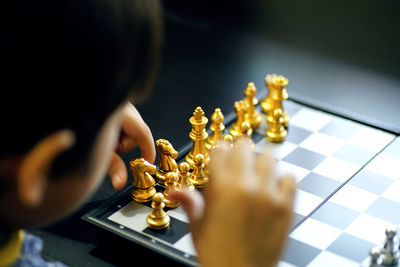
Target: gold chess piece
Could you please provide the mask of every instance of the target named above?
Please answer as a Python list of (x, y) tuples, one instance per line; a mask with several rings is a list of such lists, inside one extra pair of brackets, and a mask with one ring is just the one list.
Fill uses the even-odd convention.
[(202, 154), (197, 154), (194, 158), (194, 170), (191, 175), (190, 180), (193, 185), (198, 188), (204, 187), (208, 182), (208, 177), (204, 169), (205, 169), (205, 167), (204, 158)]
[(230, 134), (226, 134), (223, 138), (223, 139), (232, 149), (234, 140), (233, 138)]
[(245, 138), (249, 143), (254, 150), (255, 145), (252, 139), (251, 138), (253, 131), (253, 130), (250, 123), (247, 121), (246, 121), (242, 123), (241, 128), (243, 138)]
[(253, 130), (257, 129), (261, 123), (262, 117), (259, 111), (255, 109), (255, 107), (258, 103), (258, 99), (256, 98), (257, 92), (257, 90), (253, 82), (249, 82), (244, 92), (245, 96), (245, 97), (244, 101), (248, 104), (248, 109), (245, 115), (245, 120), (249, 122), (250, 122), (251, 126)]
[(282, 109), (275, 109), (270, 116), (267, 116), (267, 122), (268, 128), (266, 132), (266, 137), (267, 137), (269, 141), (277, 143), (282, 142), (284, 141), (287, 135), (287, 131), (283, 125), (283, 114)]
[(192, 169), (194, 166), (194, 157), (198, 154), (203, 154), (205, 163), (208, 163), (209, 159), (208, 153), (206, 149), (205, 142), (208, 136), (208, 135), (205, 129), (208, 119), (205, 117), (204, 112), (201, 107), (197, 107), (194, 112), (192, 117), (189, 120), (192, 126), (192, 130), (189, 134), (189, 136), (193, 142), (192, 150), (186, 155), (185, 159), (189, 164)]
[(242, 136), (241, 129), (240, 130), (241, 125), (245, 120), (245, 113), (247, 112), (248, 108), (248, 106), (246, 102), (242, 100), (243, 101), (236, 101), (234, 104), (234, 109), (237, 116), (237, 120), (236, 121), (229, 130), (229, 134), (235, 139), (241, 136)]
[(225, 134), (227, 135), (224, 135), (222, 139), (214, 145), (214, 148), (220, 147), (221, 143), (226, 143), (228, 146), (232, 148), (233, 146), (234, 140), (232, 136), (229, 134)]
[(165, 182), (166, 188), (163, 193), (165, 198), (165, 205), (170, 208), (174, 208), (178, 207), (181, 203), (179, 202), (175, 202), (168, 199), (168, 197), (173, 190), (177, 190), (177, 184), (179, 177), (175, 172), (169, 172), (165, 174), (166, 180)]
[(233, 138), (230, 134), (226, 134), (223, 138), (223, 140), (229, 143), (233, 143)]
[(148, 162), (142, 158), (138, 158), (130, 161), (130, 169), (132, 173), (133, 177), (132, 182), (133, 188), (131, 194), (133, 200), (139, 203), (150, 201), (156, 192), (154, 187), (155, 181), (151, 174), (156, 174), (156, 167)]
[(165, 139), (158, 139), (156, 142), (157, 152), (159, 160), (158, 162), (159, 168), (156, 172), (156, 177), (157, 177), (160, 184), (164, 184), (166, 179), (165, 174), (172, 171), (177, 173), (178, 174), (179, 173), (178, 168), (178, 166), (175, 160), (177, 158), (178, 154), (178, 153), (173, 147), (169, 141)]
[(260, 104), (264, 113), (268, 115), (272, 114), (273, 110), (280, 109), (282, 110), (283, 126), (287, 128), (289, 120), (289, 115), (284, 111), (282, 101), (288, 99), (288, 95), (287, 91), (285, 87), (290, 82), (287, 78), (281, 75), (273, 74), (267, 74), (265, 80), (266, 84), (269, 89), (267, 97), (262, 100)]
[(180, 162), (178, 169), (179, 167), (180, 176), (179, 183), (181, 184), (181, 188), (191, 191), (195, 190), (194, 189), (194, 185), (191, 183), (190, 178), (191, 173), (190, 172), (190, 167), (188, 163), (186, 162), (182, 162), (181, 164)]
[(209, 150), (213, 148), (213, 147), (217, 142), (223, 138), (223, 132), (225, 128), (224, 123), (223, 125), (224, 120), (224, 116), (220, 108), (216, 108), (214, 112), (211, 117), (211, 121), (212, 123), (210, 127), (210, 128), (213, 132), (207, 139), (205, 144), (207, 149)]
[(164, 199), (164, 195), (161, 193), (156, 193), (153, 197), (151, 206), (153, 209), (149, 215), (147, 217), (147, 225), (151, 228), (157, 230), (162, 230), (168, 227), (170, 223), (170, 219), (169, 215), (162, 209), (165, 207)]

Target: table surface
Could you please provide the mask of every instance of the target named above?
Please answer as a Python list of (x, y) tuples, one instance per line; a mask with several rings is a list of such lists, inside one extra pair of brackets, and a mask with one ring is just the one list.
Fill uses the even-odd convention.
[[(350, 112), (371, 122), (376, 121), (395, 131), (400, 133), (400, 106), (397, 102), (400, 98), (400, 75), (383, 73), (319, 54), (297, 48), (288, 44), (268, 39), (263, 35), (241, 30), (225, 25), (195, 20), (188, 20), (170, 12), (166, 17), (166, 30), (162, 64), (156, 85), (146, 103), (138, 107), (143, 117), (152, 130), (155, 139), (166, 138), (178, 149), (190, 141), (188, 134), (191, 129), (188, 120), (196, 106), (202, 106), (208, 117), (217, 106), (226, 114), (233, 112), (233, 102), (243, 97), (243, 91), (249, 81), (254, 81), (260, 95), (266, 95), (264, 78), (267, 73), (279, 73), (289, 78), (290, 82), (287, 88), (290, 95), (303, 98), (308, 101), (334, 107), (345, 112)], [(80, 210), (62, 221), (42, 229), (33, 230), (33, 233), (43, 238), (45, 242), (43, 254), (46, 259), (61, 261), (72, 266), (79, 266), (84, 262), (86, 266), (105, 266), (124, 265), (127, 261), (131, 266), (135, 259), (151, 258), (153, 263), (169, 263), (166, 258), (98, 228), (82, 220), (81, 216), (90, 210), (97, 207), (115, 193), (107, 178), (98, 190)], [(139, 153), (135, 150), (125, 156), (125, 161)]]

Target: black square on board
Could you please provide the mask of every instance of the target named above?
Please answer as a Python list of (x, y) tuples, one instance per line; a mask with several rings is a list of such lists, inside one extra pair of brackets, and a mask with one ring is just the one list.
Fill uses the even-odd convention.
[(385, 176), (363, 169), (352, 178), (349, 182), (349, 184), (365, 190), (369, 192), (374, 193), (380, 195), (394, 182), (394, 180)]
[(311, 261), (322, 251), (318, 249), (296, 240), (289, 237), (288, 240), (287, 244), (286, 249), (283, 256), (283, 260), (289, 263), (293, 264), (297, 266), (305, 266), (311, 262)]
[(329, 201), (322, 206), (313, 213), (311, 217), (312, 218), (325, 223), (341, 229), (343, 230), (349, 226), (360, 214), (360, 213), (345, 207)]
[(188, 227), (187, 223), (186, 223), (175, 218), (170, 216), (170, 224), (168, 228), (163, 230), (155, 230), (148, 227), (142, 231), (144, 232), (169, 243), (173, 244), (179, 240), (184, 236), (189, 233)]
[(326, 198), (336, 190), (341, 184), (341, 183), (337, 181), (321, 175), (311, 172), (311, 173), (301, 180), (298, 184), (298, 188), (302, 190), (310, 193), (316, 195), (325, 199)]
[(327, 250), (334, 253), (354, 261), (358, 262), (362, 262), (369, 254), (369, 250), (373, 248), (374, 244), (346, 233), (342, 233), (328, 248)]
[(289, 122), (288, 133), (286, 139), (286, 141), (288, 141), (295, 144), (299, 144), (312, 134), (312, 132), (308, 130), (297, 127), (293, 125), (290, 125), (290, 120)]
[(357, 165), (362, 166), (366, 164), (375, 154), (375, 152), (370, 151), (351, 144), (345, 144), (337, 151), (332, 155), (335, 157)]
[(400, 224), (400, 203), (384, 198), (378, 198), (366, 211), (365, 213), (373, 216), (396, 225)]
[(320, 163), (327, 157), (323, 155), (315, 152), (298, 147), (283, 159), (285, 161), (309, 170), (312, 170), (320, 164)]
[(333, 120), (325, 126), (318, 132), (320, 132), (345, 140), (349, 138), (353, 135), (358, 131), (359, 127), (356, 123), (351, 121), (347, 121), (343, 119), (338, 119), (338, 118)]

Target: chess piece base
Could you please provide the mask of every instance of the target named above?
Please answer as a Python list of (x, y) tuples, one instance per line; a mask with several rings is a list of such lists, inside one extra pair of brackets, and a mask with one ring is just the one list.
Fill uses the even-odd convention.
[(151, 187), (147, 189), (142, 189), (134, 188), (131, 192), (132, 199), (136, 202), (141, 203), (151, 201), (152, 198), (156, 192), (155, 188), (153, 187)]
[(282, 118), (282, 125), (286, 128), (287, 128), (289, 124), (289, 119), (290, 117), (285, 111)]
[[(155, 176), (156, 176), (157, 180), (157, 182), (161, 185), (165, 185), (166, 178), (165, 176), (167, 172), (168, 174), (168, 172), (160, 170), (161, 169), (157, 169)], [(179, 174), (179, 170), (175, 170), (175, 172), (178, 176)]]
[(286, 139), (287, 133), (286, 129), (277, 133), (269, 131), (266, 132), (266, 136), (270, 142), (278, 143), (282, 142)]
[(195, 180), (191, 179), (190, 180), (194, 187), (195, 186), (197, 188), (201, 188), (205, 186), (208, 182), (209, 178), (208, 180), (208, 177), (203, 177), (205, 178)]
[(262, 119), (262, 118), (261, 114), (257, 111), (255, 111), (251, 117), (246, 114), (248, 116), (245, 116), (245, 121), (249, 121), (253, 130), (256, 130), (260, 126)]
[(175, 208), (181, 205), (181, 202), (173, 202), (166, 198), (164, 201), (166, 207), (171, 208)]
[(242, 134), (240, 130), (241, 129), (234, 128), (234, 126), (231, 126), (233, 127), (229, 129), (229, 134), (234, 138), (232, 139), (236, 139), (241, 136), (242, 136)]
[(194, 191), (195, 188), (193, 184), (189, 184), (191, 185), (184, 185), (181, 187), (185, 190), (190, 191)]
[(168, 227), (170, 223), (170, 217), (168, 216), (166, 216), (161, 220), (158, 218), (152, 213), (147, 217), (147, 223), (150, 228), (156, 230), (162, 230), (168, 228)]
[[(192, 151), (191, 151), (185, 156), (185, 160), (188, 164), (189, 162), (190, 169), (192, 169), (193, 171), (195, 163), (194, 162), (194, 154), (193, 156)], [(209, 157), (207, 153), (206, 156), (204, 160), (204, 162), (207, 166), (209, 162)]]

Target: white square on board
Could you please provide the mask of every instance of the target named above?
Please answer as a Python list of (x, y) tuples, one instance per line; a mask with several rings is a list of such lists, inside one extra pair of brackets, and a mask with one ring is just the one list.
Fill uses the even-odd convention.
[(146, 220), (152, 209), (146, 206), (138, 204), (132, 201), (121, 209), (107, 218), (119, 224), (139, 232), (143, 231), (147, 226), (147, 222)]
[(343, 257), (328, 251), (322, 251), (317, 257), (313, 259), (313, 261), (307, 266), (310, 267), (322, 267), (320, 266), (329, 267), (339, 267), (337, 266), (344, 267), (355, 267), (359, 266), (359, 264), (355, 262)]
[(290, 235), (290, 237), (304, 243), (317, 248), (321, 250), (325, 250), (329, 246), (342, 234), (342, 230), (332, 226), (313, 219), (309, 218), (294, 230)]
[(330, 201), (348, 208), (359, 212), (363, 212), (375, 202), (379, 196), (378, 195), (359, 188), (348, 184), (344, 185), (338, 192), (331, 197)]
[(378, 152), (382, 150), (389, 142), (393, 140), (394, 136), (391, 134), (375, 129), (368, 127), (361, 127), (355, 134), (348, 139), (348, 143), (355, 145), (360, 147), (374, 152)]
[(323, 133), (315, 132), (307, 138), (302, 142), (301, 142), (299, 146), (306, 149), (325, 155), (329, 156), (336, 152), (337, 151), (343, 146), (345, 142), (342, 140), (328, 135)]
[(334, 157), (328, 157), (320, 163), (313, 171), (314, 172), (321, 175), (331, 178), (340, 182), (344, 182), (346, 181), (356, 173), (360, 168), (360, 166)]
[[(382, 196), (393, 201), (400, 203), (400, 181), (397, 180), (389, 186), (385, 191), (386, 192), (383, 192)], [(400, 212), (400, 211), (396, 211), (399, 212)]]
[(284, 161), (278, 161), (276, 165), (276, 173), (278, 176), (282, 176), (290, 174), (291, 175), (293, 175), (296, 180), (297, 184), (299, 182), (311, 172), (311, 171), (298, 166)]
[(301, 128), (309, 130), (313, 132), (317, 131), (329, 123), (333, 118), (333, 116), (316, 110), (314, 110), (307, 108), (303, 108), (297, 112), (292, 118), (290, 118), (289, 124), (294, 125)]
[(308, 216), (316, 207), (322, 203), (323, 199), (323, 198), (320, 197), (309, 193), (299, 189), (297, 189), (296, 192), (294, 206), (294, 212), (304, 216)]
[(184, 252), (194, 256), (197, 256), (197, 252), (194, 245), (192, 237), (193, 236), (189, 233), (187, 234), (176, 242), (173, 246), (173, 247), (178, 249)]
[(278, 263), (277, 267), (297, 267), (295, 265), (282, 261), (278, 262)]
[(386, 221), (381, 220), (375, 217), (366, 214), (362, 214), (354, 220), (345, 230), (345, 232), (370, 242), (377, 245), (383, 243), (385, 236), (385, 230), (389, 227), (394, 227), (394, 225)]
[(297, 145), (287, 141), (282, 143), (273, 143), (269, 142), (266, 138), (256, 144), (255, 149), (256, 153), (266, 153), (272, 155), (275, 159), (280, 160), (282, 159), (290, 153), (297, 148)]
[(395, 158), (388, 155), (382, 154), (380, 154), (370, 162), (370, 163), (364, 168), (368, 170), (387, 177), (394, 179), (400, 178), (400, 159)]
[(177, 219), (184, 222), (188, 223), (189, 221), (187, 214), (184, 210), (182, 206), (182, 205), (178, 207), (173, 209), (168, 210), (167, 213), (168, 215)]

